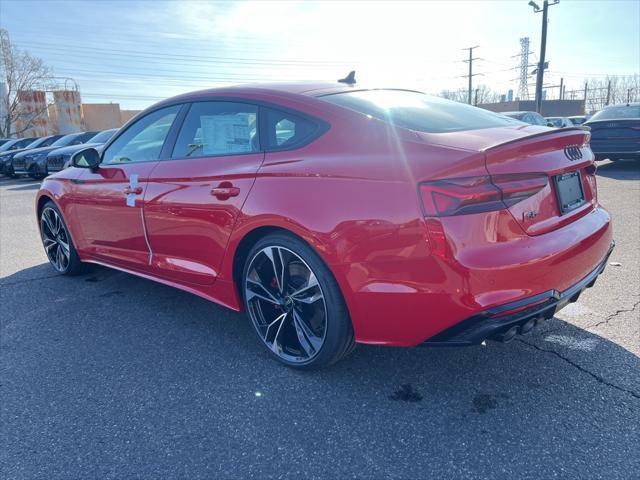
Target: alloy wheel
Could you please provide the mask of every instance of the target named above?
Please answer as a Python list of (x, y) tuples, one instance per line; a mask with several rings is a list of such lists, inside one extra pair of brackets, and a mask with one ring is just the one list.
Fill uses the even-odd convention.
[(299, 364), (306, 363), (316, 356), (324, 343), (327, 327), (327, 311), (324, 294), (316, 276), (307, 263), (293, 251), (281, 246), (267, 246), (256, 253), (251, 260), (245, 278), (244, 291), (250, 317), (261, 339), (272, 352), (287, 362)]
[(47, 207), (42, 211), (40, 222), (40, 227), (43, 244), (48, 258), (50, 262), (57, 271), (64, 273), (67, 269), (69, 265), (71, 252), (70, 247), (69, 235), (59, 214), (52, 208)]

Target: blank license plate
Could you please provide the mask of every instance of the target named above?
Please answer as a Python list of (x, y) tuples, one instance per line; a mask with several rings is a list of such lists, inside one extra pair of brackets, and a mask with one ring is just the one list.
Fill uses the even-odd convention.
[(560, 213), (564, 214), (582, 205), (585, 201), (579, 172), (576, 171), (560, 175), (554, 177), (560, 209)]

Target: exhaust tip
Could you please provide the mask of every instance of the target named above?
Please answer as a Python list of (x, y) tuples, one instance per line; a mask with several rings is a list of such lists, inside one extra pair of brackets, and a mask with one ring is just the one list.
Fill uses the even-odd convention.
[(526, 322), (520, 327), (520, 333), (522, 334), (526, 334), (530, 332), (534, 327), (536, 323), (536, 318), (531, 318), (533, 319), (530, 319)]
[(507, 343), (514, 339), (517, 334), (518, 334), (519, 328), (518, 326), (513, 326), (504, 332), (500, 333), (495, 336), (496, 340), (501, 341), (499, 342)]

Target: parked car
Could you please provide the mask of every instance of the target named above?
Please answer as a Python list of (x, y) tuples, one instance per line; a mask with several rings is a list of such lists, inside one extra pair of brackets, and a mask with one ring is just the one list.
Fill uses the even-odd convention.
[(569, 118), (565, 117), (545, 117), (545, 121), (547, 122), (547, 125), (557, 128), (562, 128), (574, 126), (574, 125)]
[(100, 153), (91, 147), (73, 155), (72, 166), (45, 179), (37, 195), (36, 210), (43, 245), (53, 269), (68, 276), (82, 271), (88, 262), (105, 265), (177, 287), (233, 309), (246, 311), (253, 327), (269, 354), (286, 365), (301, 368), (322, 367), (338, 360), (354, 349), (355, 342), (396, 346), (477, 344), (489, 338), (507, 341), (530, 330), (570, 302), (574, 302), (605, 268), (613, 244), (610, 214), (597, 203), (594, 159), (587, 143), (589, 132), (578, 127), (560, 130), (528, 125), (486, 110), (406, 90), (363, 90), (347, 85), (306, 83), (213, 89), (178, 96), (152, 106), (116, 134)]
[(530, 111), (514, 111), (512, 112), (500, 112), (501, 114), (521, 121), (533, 125), (550, 126), (546, 120), (539, 113)]
[(10, 155), (22, 149), (37, 139), (39, 137), (26, 137), (28, 138), (10, 139), (4, 143), (0, 147), (0, 165), (1, 169), (0, 173), (3, 173), (8, 170), (7, 165), (4, 160), (5, 153)]
[(10, 141), (12, 139), (8, 138), (0, 138), (0, 146), (1, 146)]
[(25, 137), (27, 138), (10, 139), (4, 143), (0, 147), (0, 153), (7, 151), (12, 150), (23, 148), (38, 138), (39, 137)]
[(46, 157), (46, 170), (48, 174), (59, 171), (69, 166), (71, 156), (78, 151), (89, 146), (97, 148), (108, 141), (118, 129), (109, 129), (98, 133), (84, 144), (73, 145), (56, 149), (48, 153)]
[(609, 159), (613, 160), (628, 159), (640, 159), (640, 103), (631, 103), (627, 104), (615, 105), (606, 107), (592, 116), (584, 125), (590, 127), (591, 137), (591, 146), (597, 160)]
[(65, 135), (60, 138), (48, 146), (35, 149), (16, 154), (13, 158), (11, 163), (15, 175), (28, 175), (33, 178), (38, 179), (43, 178), (47, 175), (46, 166), (46, 158), (48, 153), (61, 147), (86, 143), (91, 138), (99, 132), (91, 131), (93, 132), (82, 132)]
[(50, 135), (52, 136), (41, 137), (34, 140), (25, 147), (2, 152), (0, 152), (0, 173), (9, 176), (13, 176), (14, 174), (12, 163), (13, 157), (18, 153), (27, 151), (31, 149), (48, 146), (50, 145), (58, 139), (62, 137), (62, 135)]
[(574, 126), (579, 126), (585, 123), (589, 117), (585, 115), (581, 116), (574, 116), (568, 117), (568, 118)]

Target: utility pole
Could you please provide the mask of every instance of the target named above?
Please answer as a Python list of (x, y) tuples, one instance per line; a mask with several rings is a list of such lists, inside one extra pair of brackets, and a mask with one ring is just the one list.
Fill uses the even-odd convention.
[(563, 90), (564, 86), (563, 77), (561, 77), (559, 89), (559, 100), (563, 100)]
[(479, 58), (473, 58), (473, 50), (479, 47), (478, 45), (472, 47), (462, 48), (469, 51), (469, 60), (462, 60), (469, 63), (468, 78), (468, 104), (471, 105), (472, 103), (472, 77), (479, 74), (473, 74), (472, 64), (474, 60), (479, 60)]
[(475, 94), (474, 105), (477, 106), (478, 104), (478, 93), (479, 89), (477, 86), (475, 90)]
[(605, 105), (609, 105), (610, 101), (611, 93), (611, 80), (608, 81), (607, 90), (606, 101)]
[(587, 101), (588, 87), (588, 83), (589, 82), (585, 81), (584, 88), (584, 105), (585, 115), (587, 112)]
[(627, 93), (627, 103), (630, 103), (631, 101), (631, 94), (632, 88), (628, 88)]
[(548, 7), (559, 3), (559, 0), (553, 0), (550, 4), (549, 0), (544, 0), (542, 9), (532, 0), (528, 4), (533, 7), (535, 13), (542, 12), (542, 28), (541, 47), (538, 67), (537, 69), (535, 102), (536, 104), (536, 110), (539, 114), (541, 110), (543, 81), (545, 65), (546, 44), (548, 16)]

